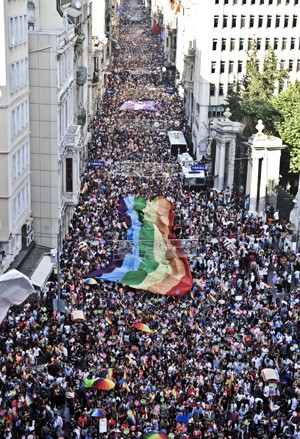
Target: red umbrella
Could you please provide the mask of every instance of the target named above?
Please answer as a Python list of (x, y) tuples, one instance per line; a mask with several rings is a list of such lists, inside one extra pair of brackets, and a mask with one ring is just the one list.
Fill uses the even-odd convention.
[(110, 390), (114, 388), (116, 383), (108, 378), (99, 378), (94, 382), (93, 387), (94, 388), (98, 390)]
[(151, 329), (145, 324), (141, 323), (136, 323), (132, 326), (137, 329), (148, 333), (151, 333)]

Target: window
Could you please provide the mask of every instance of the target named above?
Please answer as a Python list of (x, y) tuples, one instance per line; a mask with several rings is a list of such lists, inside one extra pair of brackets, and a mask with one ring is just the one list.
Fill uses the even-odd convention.
[(254, 15), (250, 15), (249, 20), (249, 27), (253, 27), (254, 25)]
[(11, 112), (11, 139), (13, 139), (28, 126), (28, 101), (26, 100), (21, 103), (18, 107), (14, 108)]
[(224, 38), (222, 38), (222, 41), (221, 50), (224, 51), (226, 50), (226, 39)]
[(251, 50), (253, 46), (253, 38), (248, 38), (248, 50)]
[(244, 40), (245, 39), (241, 38), (239, 40), (239, 50), (243, 50), (244, 48)]
[(211, 73), (215, 73), (216, 69), (216, 63), (217, 62), (213, 61), (211, 63)]
[(229, 61), (229, 73), (233, 73), (234, 69), (234, 62), (233, 61)]
[(277, 0), (277, 5), (280, 5), (281, 4), (281, 0)]
[(285, 50), (287, 47), (287, 38), (283, 38), (282, 41), (282, 50)]
[(279, 39), (278, 38), (274, 38), (274, 46), (273, 44), (274, 50), (277, 50), (278, 48), (279, 43)]
[(263, 25), (263, 16), (261, 15), (259, 15), (258, 20), (258, 27), (262, 27)]
[(214, 28), (217, 28), (218, 26), (219, 16), (214, 16)]
[(215, 4), (219, 4), (219, 0), (215, 0)]
[(273, 4), (273, 0), (269, 0), (269, 5)]
[(255, 0), (251, 0), (251, 3), (252, 5), (255, 4)]
[(260, 3), (261, 5), (264, 4), (264, 0), (260, 0)]
[(220, 82), (219, 87), (219, 96), (223, 96), (224, 94), (224, 84), (221, 84)]
[(270, 15), (268, 15), (267, 18), (267, 28), (271, 27), (272, 20), (272, 16)]
[(262, 39), (261, 38), (257, 38), (256, 42), (257, 44), (257, 49), (260, 50), (261, 48)]
[(73, 192), (73, 159), (67, 157), (66, 160), (66, 192)]
[(286, 15), (284, 17), (284, 27), (288, 27), (289, 21), (289, 17), (290, 16)]
[(233, 5), (236, 5), (238, 1), (239, 0), (233, 0)]
[(265, 50), (267, 50), (270, 45), (270, 38), (266, 38), (265, 41)]
[(276, 15), (275, 28), (276, 26), (276, 28), (280, 26), (280, 15)]
[(246, 17), (247, 16), (243, 15), (241, 17), (241, 22), (240, 27), (243, 28), (245, 27)]
[(242, 61), (238, 61), (238, 73), (241, 73), (242, 71)]
[(246, 4), (246, 0), (242, 0), (242, 4)]
[(224, 0), (224, 5), (228, 4), (229, 0)]
[(223, 28), (226, 28), (227, 26), (228, 20), (228, 16), (224, 15), (223, 18)]
[(217, 39), (213, 39), (212, 48), (213, 51), (217, 50)]
[(294, 3), (294, 5), (298, 5), (299, 1), (300, 0), (295, 0)]
[(297, 62), (297, 72), (299, 72), (300, 70), (300, 59), (298, 59)]
[(290, 46), (290, 50), (296, 49), (295, 48), (295, 38), (291, 38)]
[(297, 27), (297, 16), (295, 15), (293, 15), (292, 27), (295, 28), (293, 27)]
[(237, 23), (237, 17), (238, 16), (234, 15), (232, 17), (232, 28), (235, 28)]
[(220, 66), (220, 73), (224, 73), (225, 71), (225, 61), (221, 61)]
[(230, 43), (230, 51), (236, 50), (235, 49), (235, 39), (233, 38), (231, 38)]
[(215, 96), (215, 84), (212, 84), (211, 82), (210, 87), (210, 96)]
[(285, 60), (281, 60), (280, 62), (280, 66), (283, 70), (285, 67)]
[(288, 65), (289, 70), (292, 70), (293, 68), (293, 60), (290, 59), (289, 62), (289, 67)]

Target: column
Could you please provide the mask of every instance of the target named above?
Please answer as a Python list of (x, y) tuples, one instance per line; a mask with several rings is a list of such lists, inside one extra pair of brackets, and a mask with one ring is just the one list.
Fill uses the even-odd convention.
[(250, 192), (250, 202), (249, 211), (252, 212), (256, 212), (257, 196), (258, 173), (258, 158), (253, 158), (252, 161), (252, 171), (251, 175)]
[(224, 189), (224, 178), (225, 160), (225, 144), (223, 143), (220, 144), (219, 160), (218, 179), (217, 189), (220, 191)]

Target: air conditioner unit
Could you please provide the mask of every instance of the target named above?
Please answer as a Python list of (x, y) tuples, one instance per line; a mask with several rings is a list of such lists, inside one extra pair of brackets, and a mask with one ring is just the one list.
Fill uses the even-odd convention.
[(26, 235), (30, 233), (33, 229), (33, 220), (34, 219), (30, 218), (23, 224), (22, 228), (23, 234), (27, 234)]
[(27, 248), (30, 245), (34, 238), (34, 234), (32, 230), (31, 232), (26, 235), (23, 236), (22, 240), (22, 244), (23, 248)]

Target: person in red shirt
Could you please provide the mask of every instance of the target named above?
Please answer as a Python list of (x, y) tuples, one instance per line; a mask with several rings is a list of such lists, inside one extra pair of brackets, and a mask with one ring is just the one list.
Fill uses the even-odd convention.
[(78, 423), (81, 428), (85, 428), (87, 426), (88, 422), (88, 418), (85, 412), (84, 412), (79, 416), (78, 421)]

